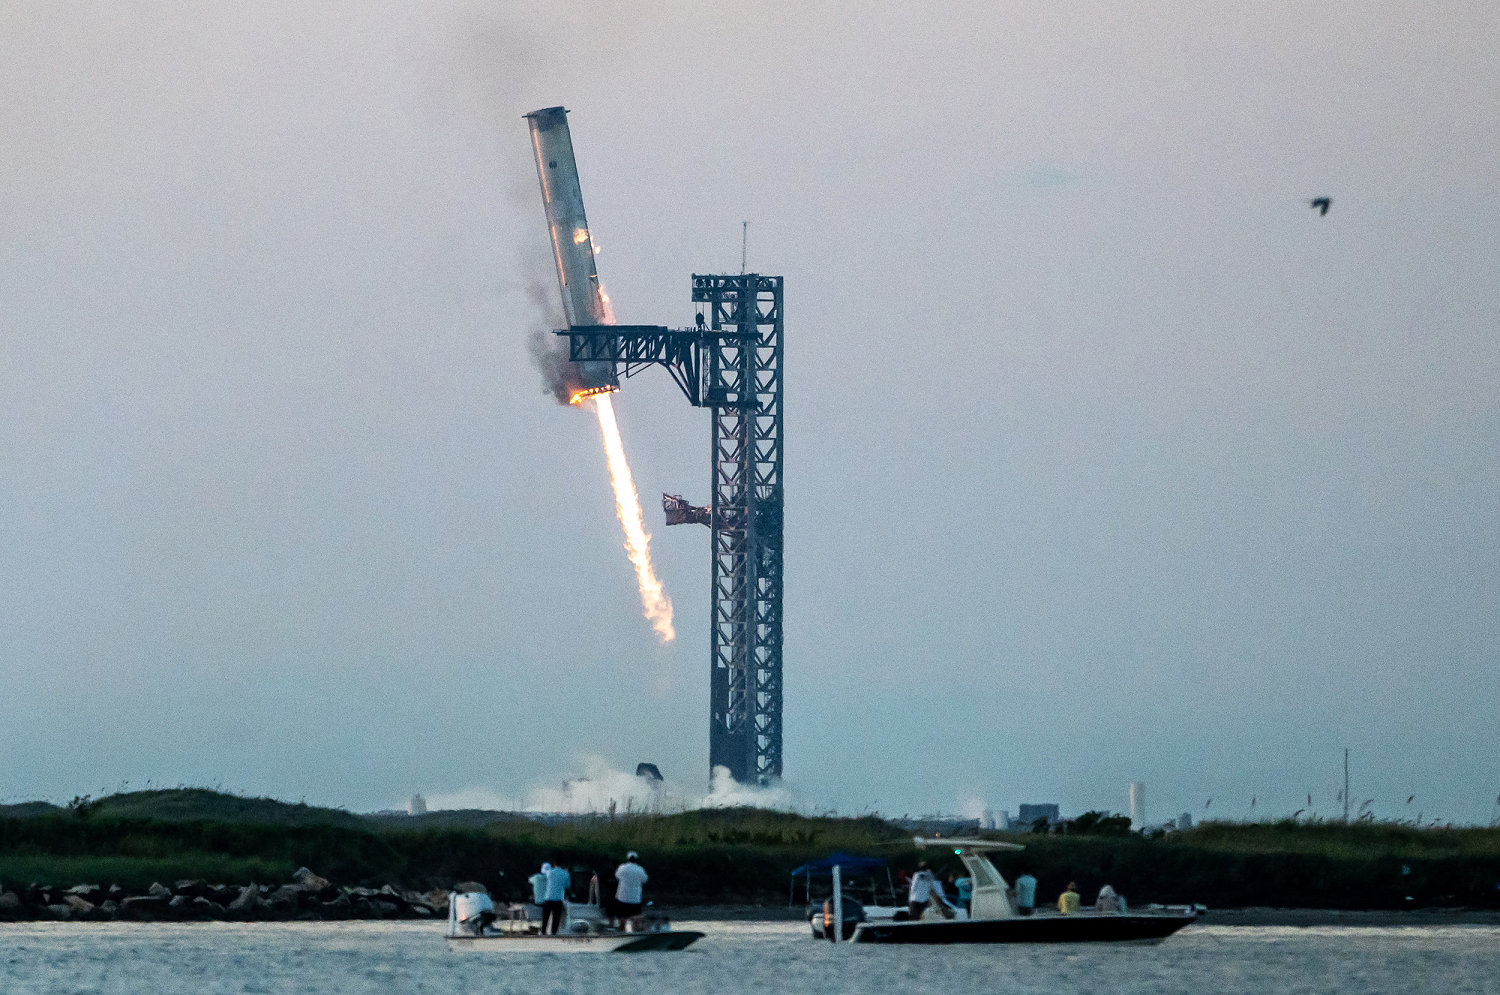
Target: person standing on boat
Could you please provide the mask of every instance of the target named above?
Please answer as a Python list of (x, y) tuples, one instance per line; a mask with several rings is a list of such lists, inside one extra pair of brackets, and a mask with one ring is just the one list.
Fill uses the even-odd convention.
[(1059, 912), (1065, 915), (1077, 914), (1081, 907), (1081, 897), (1077, 889), (1076, 883), (1070, 881), (1065, 891), (1059, 896), (1057, 904)]
[(973, 883), (971, 877), (964, 876), (956, 879), (954, 883), (959, 905), (967, 912), (971, 911)]
[(1030, 872), (1029, 868), (1023, 867), (1022, 872), (1016, 879), (1014, 887), (1016, 909), (1019, 915), (1029, 916), (1034, 913), (1036, 900), (1037, 880)]
[(570, 874), (564, 867), (554, 865), (547, 873), (547, 888), (544, 896), (541, 933), (545, 934), (549, 933), (556, 934), (561, 926), (565, 913), (565, 900), (566, 892), (571, 883)]
[(624, 929), (629, 919), (640, 914), (643, 907), (643, 886), (649, 879), (648, 874), (640, 864), (638, 854), (631, 850), (627, 855), (625, 862), (618, 866), (614, 875), (617, 882), (614, 914), (618, 917), (620, 929)]
[(547, 881), (547, 875), (551, 868), (551, 863), (544, 862), (541, 866), (540, 871), (532, 875), (528, 880), (532, 888), (533, 903), (538, 906), (542, 906), (546, 899)]
[(908, 897), (908, 912), (910, 920), (919, 920), (928, 904), (937, 881), (927, 862), (922, 860), (918, 866), (918, 871), (911, 879)]

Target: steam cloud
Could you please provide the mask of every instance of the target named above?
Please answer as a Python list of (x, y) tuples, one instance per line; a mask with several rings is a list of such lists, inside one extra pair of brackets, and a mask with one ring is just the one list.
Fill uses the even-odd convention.
[(478, 809), (501, 811), (585, 814), (608, 811), (611, 802), (618, 812), (630, 811), (668, 814), (696, 809), (747, 806), (793, 812), (798, 804), (795, 793), (783, 785), (768, 787), (739, 784), (723, 766), (714, 768), (706, 795), (689, 792), (670, 782), (656, 782), (611, 767), (601, 758), (593, 755), (584, 760), (585, 776), (564, 780), (559, 786), (532, 786), (519, 798), (508, 797), (489, 788), (477, 787), (446, 793), (425, 794), (429, 810)]

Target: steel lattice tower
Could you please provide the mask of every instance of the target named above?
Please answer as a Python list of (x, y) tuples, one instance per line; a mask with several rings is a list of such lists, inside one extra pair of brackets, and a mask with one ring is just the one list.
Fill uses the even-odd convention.
[(649, 325), (573, 325), (556, 333), (568, 337), (572, 362), (602, 365), (627, 377), (648, 366), (664, 366), (693, 405), (711, 408), (712, 498), (709, 507), (695, 507), (679, 496), (663, 495), (667, 525), (706, 523), (712, 530), (710, 725), (710, 769), (724, 766), (739, 783), (764, 784), (782, 775), (783, 446), (782, 439), (783, 278), (753, 274), (693, 276), (693, 301), (703, 306), (697, 327), (688, 330)]
[(704, 400), (712, 409), (712, 493), (710, 516), (712, 535), (710, 734), (710, 767), (726, 767), (738, 782), (763, 784), (782, 775), (782, 604), (783, 600), (782, 277), (742, 275), (693, 276), (693, 302), (707, 305), (708, 350), (704, 367)]

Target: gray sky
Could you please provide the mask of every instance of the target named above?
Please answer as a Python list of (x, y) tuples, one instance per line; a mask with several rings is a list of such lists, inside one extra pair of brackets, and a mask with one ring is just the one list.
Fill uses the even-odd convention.
[[(592, 418), (543, 397), (525, 338), (547, 322), (524, 292), (538, 277), (554, 288), (523, 112), (568, 105), (600, 268), (622, 321), (690, 323), (689, 274), (738, 270), (740, 220), (750, 219), (750, 268), (787, 277), (786, 771), (799, 804), (901, 813), (1058, 800), (1068, 810), (1124, 807), (1126, 781), (1146, 781), (1150, 814), (1238, 815), (1335, 810), (1343, 746), (1353, 749), (1354, 797), (1381, 814), (1489, 822), (1500, 790), (1496, 403), (1500, 16), (1491, 4), (1001, 3), (736, 5), (666, 4), (602, 12), (592, 3), (7, 3), (0, 15), (0, 422), (0, 797), (53, 797), (179, 781), (369, 809), (423, 793), (518, 799), (588, 768), (655, 760), (670, 779), (701, 790), (707, 753), (707, 532), (661, 527), (656, 494), (708, 495), (708, 421), (659, 373), (628, 381), (617, 407), (680, 637), (662, 649), (641, 617)], [(1305, 201), (1333, 196), (1326, 219)]]

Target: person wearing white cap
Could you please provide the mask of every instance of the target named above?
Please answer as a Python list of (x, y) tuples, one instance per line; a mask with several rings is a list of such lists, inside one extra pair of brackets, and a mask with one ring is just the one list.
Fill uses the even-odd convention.
[(551, 869), (551, 863), (544, 862), (541, 866), (540, 871), (532, 875), (528, 880), (533, 890), (533, 901), (535, 905), (540, 906), (546, 901), (547, 876)]
[(624, 928), (629, 918), (639, 915), (643, 906), (643, 886), (649, 879), (647, 873), (640, 864), (638, 854), (631, 850), (626, 857), (626, 861), (617, 867), (614, 875), (617, 883), (615, 908), (614, 912), (619, 918), (620, 928)]

